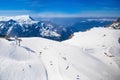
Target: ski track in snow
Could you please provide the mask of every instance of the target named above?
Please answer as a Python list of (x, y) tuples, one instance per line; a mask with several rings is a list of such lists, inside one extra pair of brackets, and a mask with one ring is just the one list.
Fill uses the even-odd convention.
[[(22, 38), (21, 46), (17, 46), (14, 41), (9, 41), (2, 39), (0, 39), (0, 80), (119, 80), (120, 78), (120, 53), (119, 55), (120, 49), (120, 45), (118, 41), (120, 36), (120, 32), (119, 31), (105, 28), (101, 28), (97, 29), (93, 29), (89, 31), (81, 33), (76, 33), (74, 37), (71, 39), (66, 41), (60, 42), (58, 42), (41, 38)], [(89, 43), (88, 41), (89, 38)], [(115, 40), (118, 39), (117, 41)]]

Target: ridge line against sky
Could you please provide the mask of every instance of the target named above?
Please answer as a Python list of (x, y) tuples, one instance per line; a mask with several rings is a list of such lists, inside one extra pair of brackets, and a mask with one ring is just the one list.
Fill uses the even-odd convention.
[(66, 0), (1, 0), (0, 3), (0, 16), (4, 16), (17, 15), (27, 15), (25, 14), (29, 15), (45, 17), (120, 17), (120, 0), (68, 0), (70, 1)]

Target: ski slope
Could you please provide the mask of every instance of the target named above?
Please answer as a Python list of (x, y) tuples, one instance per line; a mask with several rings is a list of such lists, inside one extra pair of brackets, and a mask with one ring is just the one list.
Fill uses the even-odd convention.
[[(111, 28), (94, 28), (89, 31), (83, 32), (81, 32), (75, 33), (73, 38), (65, 41), (64, 42), (69, 44), (72, 45), (80, 47), (85, 53), (89, 53), (90, 55), (95, 56), (101, 60), (105, 63), (108, 63), (106, 64), (110, 65), (109, 62), (110, 64), (113, 59), (114, 59), (114, 60), (117, 64), (117, 66), (118, 64), (120, 69), (120, 30), (116, 30)], [(107, 58), (109, 59), (106, 59)]]
[(4, 39), (0, 39), (0, 80), (119, 80), (120, 78), (120, 65), (119, 67), (120, 56), (119, 51), (120, 53), (120, 45), (118, 41), (120, 36), (120, 31), (107, 28), (95, 28), (91, 30), (86, 32), (80, 32), (75, 34), (75, 35), (72, 39), (64, 41), (65, 42), (58, 42), (41, 38), (35, 38), (37, 37), (29, 38), (22, 38), (21, 46), (16, 45), (14, 40), (12, 41), (8, 41)]
[(41, 80), (39, 79), (46, 80), (47, 78), (46, 71), (41, 59), (35, 54), (29, 51), (28, 51), (21, 47), (15, 46), (17, 45), (9, 44), (9, 42), (4, 40), (0, 40), (0, 80)]

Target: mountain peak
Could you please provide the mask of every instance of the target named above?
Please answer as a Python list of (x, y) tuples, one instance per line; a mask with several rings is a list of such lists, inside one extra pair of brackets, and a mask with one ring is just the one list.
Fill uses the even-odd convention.
[(120, 29), (120, 18), (119, 18), (109, 26), (115, 29)]
[(18, 16), (0, 16), (0, 21), (8, 21), (12, 19), (13, 20), (17, 21), (18, 22), (29, 21), (33, 21), (34, 20), (31, 16), (27, 15), (20, 15)]

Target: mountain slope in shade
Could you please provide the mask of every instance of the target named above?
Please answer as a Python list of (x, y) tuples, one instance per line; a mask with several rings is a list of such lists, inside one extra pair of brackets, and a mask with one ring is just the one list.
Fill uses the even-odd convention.
[[(68, 38), (72, 33), (69, 28), (67, 28), (61, 27), (50, 22), (40, 21), (36, 21), (32, 18), (29, 16), (15, 16), (13, 17), (0, 17), (0, 34), (3, 35), (8, 35), (14, 37), (14, 36), (23, 37), (42, 37), (46, 38), (60, 41), (63, 40), (68, 39)], [(67, 36), (64, 36), (65, 35)]]
[[(7, 41), (3, 39), (0, 39), (0, 67), (0, 79), (3, 80), (31, 80), (119, 80), (120, 78), (120, 64), (119, 66), (120, 58), (120, 44), (118, 40), (119, 40), (120, 36), (120, 31), (108, 28), (95, 28), (91, 30), (86, 32), (80, 32), (73, 35), (75, 35), (72, 39), (64, 41), (65, 42), (58, 42), (41, 38), (22, 38), (21, 46), (19, 46), (15, 45), (15, 41)], [(5, 47), (6, 48), (8, 49), (6, 51)]]
[(113, 22), (109, 27), (116, 29), (120, 29), (120, 18), (118, 18), (118, 20)]

